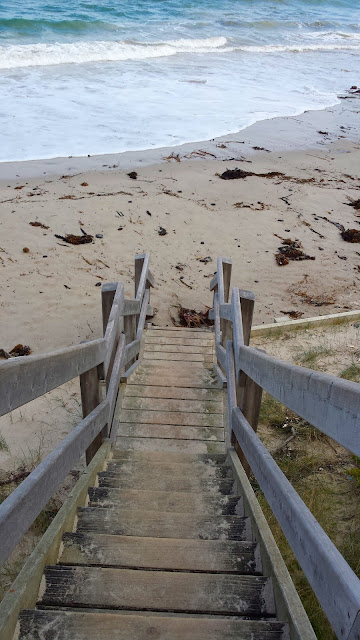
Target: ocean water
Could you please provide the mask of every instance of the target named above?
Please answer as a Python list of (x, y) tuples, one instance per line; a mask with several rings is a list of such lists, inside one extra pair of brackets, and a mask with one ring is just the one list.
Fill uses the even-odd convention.
[(109, 153), (175, 145), (185, 142), (204, 140), (240, 130), (256, 121), (277, 116), (298, 114), (308, 109), (321, 109), (337, 102), (337, 94), (354, 84), (360, 85), (360, 0), (126, 0), (0, 0), (0, 161), (46, 158), (61, 156)]

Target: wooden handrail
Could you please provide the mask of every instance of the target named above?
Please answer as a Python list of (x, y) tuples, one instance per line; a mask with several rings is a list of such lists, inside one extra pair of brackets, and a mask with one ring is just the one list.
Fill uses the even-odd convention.
[(360, 384), (342, 379), (330, 374), (319, 372), (286, 362), (277, 359), (250, 347), (241, 346), (238, 350), (239, 368), (260, 386), (274, 397), (325, 434), (356, 455), (360, 457)]
[[(360, 581), (296, 492), (256, 434), (262, 388), (320, 430), (354, 453), (360, 456), (360, 385), (329, 374), (324, 374), (279, 360), (249, 346), (254, 300), (254, 296), (249, 292), (233, 288), (230, 303), (220, 301), (223, 278), (222, 270), (224, 262), (221, 258), (218, 262), (218, 271), (210, 286), (214, 293), (214, 302), (212, 312), (215, 324), (216, 355), (227, 384), (229, 431), (226, 435), (226, 443), (234, 446), (246, 471), (253, 472), (263, 492), (336, 634), (342, 639), (353, 640), (360, 636)], [(224, 332), (231, 336), (224, 349)], [(228, 323), (221, 331), (221, 320)]]
[(5, 414), (27, 403), (78, 376), (82, 373), (104, 362), (106, 347), (105, 339), (101, 338), (90, 342), (58, 350), (51, 353), (31, 356), (25, 356), (6, 360), (0, 363), (0, 416)]
[[(91, 341), (43, 355), (16, 358), (0, 363), (0, 415), (3, 415), (78, 376), (80, 381), (84, 418), (70, 434), (43, 460), (0, 506), (0, 567), (5, 561), (72, 468), (75, 462), (86, 452), (86, 462), (90, 461), (105, 438), (109, 436), (114, 440), (116, 430), (114, 416), (122, 370), (138, 356), (150, 298), (149, 286), (154, 286), (154, 280), (149, 270), (149, 254), (136, 256), (135, 279), (139, 279), (136, 299), (125, 299), (123, 284), (110, 283), (102, 287), (102, 303), (104, 338)], [(134, 326), (134, 338), (129, 342), (129, 335), (120, 332), (120, 317), (130, 320), (129, 326)], [(106, 397), (101, 401), (100, 377), (101, 371), (106, 380)]]
[(309, 582), (312, 587), (338, 638), (350, 638), (350, 634), (360, 609), (360, 581), (304, 503), (244, 417), (239, 408), (232, 409), (232, 428), (237, 439), (265, 496)]
[(4, 501), (0, 506), (0, 567), (5, 561), (44, 507), (78, 460), (94, 439), (107, 423), (109, 411), (108, 401), (104, 400), (85, 418), (74, 429), (31, 473)]

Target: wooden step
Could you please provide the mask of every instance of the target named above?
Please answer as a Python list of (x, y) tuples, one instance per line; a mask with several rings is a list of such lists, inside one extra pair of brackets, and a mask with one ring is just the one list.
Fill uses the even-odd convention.
[(152, 478), (160, 476), (170, 476), (174, 478), (184, 477), (188, 478), (203, 479), (228, 478), (233, 478), (233, 473), (231, 467), (227, 465), (212, 464), (211, 462), (200, 461), (189, 463), (178, 463), (174, 466), (171, 462), (164, 460), (153, 463), (151, 460), (141, 461), (111, 460), (107, 463), (106, 472), (113, 474), (120, 474), (122, 477), (127, 476), (136, 476), (136, 478)]
[(20, 620), (20, 640), (164, 640), (288, 640), (288, 628), (284, 623), (270, 620), (258, 621), (229, 618), (192, 616), (138, 615), (131, 614), (125, 615), (121, 612), (105, 613), (43, 610), (26, 610), (21, 613)]
[(210, 414), (194, 413), (174, 411), (146, 410), (122, 409), (120, 415), (121, 423), (154, 424), (189, 426), (214, 427), (223, 428), (223, 416), (220, 414)]
[(239, 516), (206, 516), (199, 514), (164, 512), (158, 511), (154, 512), (145, 510), (135, 511), (116, 508), (88, 507), (78, 508), (77, 532), (89, 532), (104, 533), (112, 535), (121, 535), (164, 538), (191, 538), (207, 540), (252, 540), (249, 519)]
[(223, 406), (223, 391), (218, 389), (179, 387), (169, 387), (137, 385), (133, 384), (126, 387), (126, 397), (152, 398), (167, 399), (173, 399), (195, 401), (209, 401)]
[(250, 616), (271, 616), (275, 614), (275, 609), (271, 579), (258, 576), (244, 576), (229, 574), (191, 573), (86, 567), (49, 566), (45, 570), (45, 591), (40, 601), (42, 605), (75, 607), (80, 606), (111, 609), (120, 609), (228, 614)]
[(219, 414), (223, 414), (223, 403), (206, 400), (169, 399), (142, 397), (134, 397), (126, 393), (126, 394), (122, 401), (122, 409), (138, 410), (145, 411), (153, 411), (182, 413)]
[(172, 375), (166, 375), (166, 372), (159, 372), (158, 370), (154, 372), (136, 372), (132, 375), (130, 377), (127, 382), (128, 385), (139, 385), (167, 387), (180, 387), (208, 389), (219, 389), (218, 382), (216, 381), (215, 376), (211, 377), (210, 375), (205, 378), (204, 376), (183, 376), (174, 374)]
[(204, 354), (212, 356), (213, 354), (213, 345), (206, 346), (195, 344), (197, 345), (188, 345), (168, 343), (162, 344), (154, 343), (150, 343), (147, 341), (145, 341), (144, 346), (144, 351), (150, 353), (172, 353), (195, 354)]
[(180, 440), (194, 440), (218, 442), (224, 441), (224, 431), (222, 428), (214, 427), (188, 426), (182, 426), (171, 424), (154, 424), (150, 423), (144, 424), (139, 424), (128, 422), (120, 422), (118, 429), (118, 436), (126, 436), (134, 438), (159, 438), (164, 439), (166, 438)]
[(214, 332), (210, 330), (183, 328), (163, 327), (165, 328), (151, 328), (146, 331), (146, 337), (163, 337), (170, 338), (174, 336), (179, 337), (197, 339), (210, 339), (214, 340)]
[(215, 572), (224, 572), (244, 574), (261, 574), (261, 566), (259, 547), (254, 543), (225, 541), (214, 541), (141, 537), (84, 533), (66, 533), (63, 537), (64, 548), (60, 560), (60, 564), (75, 565), (105, 566), (190, 571)]
[(163, 371), (167, 370), (176, 375), (197, 375), (201, 373), (208, 375), (211, 375), (213, 371), (213, 364), (204, 363), (203, 361), (197, 361), (190, 363), (184, 360), (180, 361), (167, 362), (166, 360), (159, 360), (155, 362), (142, 360), (135, 372), (135, 374), (141, 371), (159, 371)]
[(232, 493), (233, 488), (235, 484), (233, 478), (223, 479), (216, 477), (198, 477), (191, 475), (163, 475), (155, 470), (151, 472), (144, 470), (143, 473), (126, 475), (121, 473), (113, 473), (110, 471), (99, 472), (98, 477), (99, 487), (110, 487), (124, 489), (131, 489), (159, 491), (165, 491), (194, 492), (198, 493), (205, 492), (210, 492), (215, 495)]
[(118, 435), (116, 442), (117, 447), (127, 451), (146, 452), (177, 453), (181, 454), (185, 453), (192, 454), (225, 454), (225, 449), (224, 442), (215, 441), (187, 440), (180, 440), (169, 438), (143, 438), (129, 437)]
[(208, 337), (195, 338), (178, 336), (173, 331), (169, 336), (165, 337), (160, 337), (152, 335), (145, 334), (145, 339), (144, 343), (146, 346), (151, 345), (162, 345), (166, 346), (171, 345), (179, 346), (202, 347), (212, 348), (215, 347), (214, 336), (213, 334)]
[(223, 465), (226, 460), (226, 454), (212, 454), (180, 453), (175, 453), (147, 452), (127, 451), (119, 449), (112, 449), (111, 454), (113, 460), (124, 460), (137, 462), (152, 462), (153, 464), (167, 462), (172, 464), (198, 462), (210, 463), (212, 465)]
[(155, 361), (163, 361), (167, 362), (171, 361), (173, 362), (180, 361), (183, 363), (191, 363), (196, 362), (203, 363), (213, 363), (214, 361), (213, 355), (209, 355), (196, 353), (177, 353), (151, 352), (144, 350), (143, 355), (144, 361), (148, 360)]
[(242, 497), (233, 495), (212, 495), (208, 493), (156, 491), (99, 487), (91, 487), (89, 491), (89, 507), (115, 507), (128, 510), (141, 510), (164, 511), (210, 515), (244, 515)]

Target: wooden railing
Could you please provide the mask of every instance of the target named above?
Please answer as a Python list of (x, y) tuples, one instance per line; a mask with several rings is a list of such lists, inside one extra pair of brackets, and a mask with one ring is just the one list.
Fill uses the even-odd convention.
[(105, 438), (116, 439), (114, 416), (121, 376), (123, 371), (134, 365), (138, 356), (150, 298), (150, 287), (154, 285), (154, 280), (149, 268), (149, 254), (135, 256), (135, 299), (125, 299), (123, 285), (118, 283), (107, 284), (102, 287), (102, 308), (104, 337), (48, 354), (14, 358), (0, 363), (0, 416), (5, 414), (29, 402), (74, 378), (80, 376), (83, 419), (76, 427), (30, 474), (10, 495), (0, 506), (0, 567), (18, 543), (78, 460), (85, 452), (88, 465)]
[(279, 360), (249, 346), (254, 303), (254, 294), (234, 287), (230, 296), (231, 260), (218, 258), (217, 272), (210, 285), (214, 293), (213, 314), (215, 328), (216, 352), (219, 377), (227, 384), (229, 419), (228, 445), (235, 448), (248, 474), (252, 471), (333, 628), (339, 639), (354, 640), (360, 637), (360, 581), (296, 492), (256, 434), (263, 389), (324, 433), (358, 456), (360, 455), (360, 385), (334, 376), (317, 372)]

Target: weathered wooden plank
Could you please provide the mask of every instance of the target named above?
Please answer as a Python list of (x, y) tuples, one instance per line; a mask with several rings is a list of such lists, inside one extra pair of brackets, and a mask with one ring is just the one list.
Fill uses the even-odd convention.
[(253, 348), (244, 346), (239, 349), (241, 368), (251, 379), (277, 399), (321, 431), (358, 456), (360, 456), (360, 384), (351, 381), (340, 379), (332, 375), (318, 372), (285, 362), (279, 360)]
[(59, 350), (45, 355), (25, 356), (11, 359), (0, 362), (0, 415), (3, 415), (44, 394), (100, 364), (105, 361), (106, 345), (104, 338)]
[(200, 353), (190, 353), (168, 352), (150, 352), (145, 350), (143, 356), (144, 360), (148, 360), (157, 361), (161, 360), (168, 361), (173, 361), (190, 362), (188, 363), (197, 362), (204, 362), (213, 363), (213, 357), (214, 356)]
[(197, 388), (214, 390), (219, 388), (216, 379), (210, 376), (206, 379), (197, 376), (193, 377), (186, 377), (180, 376), (176, 378), (167, 376), (166, 373), (153, 375), (150, 373), (141, 373), (136, 372), (127, 382), (128, 385), (144, 386), (160, 386), (162, 387), (167, 386), (171, 388), (178, 386), (178, 387)]
[(157, 411), (188, 412), (206, 414), (212, 413), (215, 414), (223, 414), (223, 406), (222, 402), (214, 402), (210, 400), (199, 400), (173, 399), (135, 397), (126, 395), (123, 400), (122, 405), (123, 409), (128, 409), (150, 411), (148, 410)]
[(119, 320), (124, 308), (124, 289), (123, 285), (119, 283), (116, 289), (108, 321), (104, 338), (106, 343), (106, 353), (104, 361), (104, 366), (105, 376), (107, 375), (110, 364), (111, 365), (113, 358), (113, 354), (114, 348), (118, 340), (120, 331)]
[(87, 532), (102, 533), (112, 535), (125, 535), (143, 537), (196, 539), (205, 540), (252, 540), (249, 519), (235, 515), (208, 516), (202, 514), (167, 512), (158, 511), (154, 512), (146, 510), (138, 511), (114, 508), (92, 507), (78, 509), (78, 532)]
[(108, 401), (103, 401), (100, 405), (78, 424), (75, 428), (31, 473), (0, 505), (0, 538), (1, 542), (0, 551), (0, 567), (7, 558), (52, 496), (58, 488), (60, 484), (71, 470), (74, 464), (85, 451), (108, 421)]
[(128, 344), (126, 345), (125, 354), (125, 364), (129, 363), (138, 354), (140, 350), (140, 341), (139, 339), (135, 339)]
[(124, 302), (123, 315), (126, 316), (130, 316), (139, 314), (141, 310), (141, 303), (139, 300), (133, 299), (125, 298)]
[(222, 442), (224, 439), (224, 433), (223, 429), (216, 427), (186, 426), (175, 425), (171, 424), (135, 423), (120, 422), (118, 432), (118, 436), (128, 436), (134, 438), (167, 438), (183, 440), (209, 440), (215, 442), (217, 441)]
[(153, 638), (158, 640), (288, 640), (287, 624), (271, 620), (243, 620), (213, 616), (209, 618), (192, 615), (183, 617), (152, 615), (124, 615), (120, 613), (105, 613), (41, 610), (36, 611), (24, 611), (21, 615), (20, 640), (54, 640), (68, 640), (72, 638), (78, 640), (99, 640), (99, 629), (101, 629), (101, 640), (143, 640)]
[(218, 362), (223, 370), (225, 371), (226, 367), (226, 351), (224, 347), (220, 344), (216, 344), (216, 357)]
[(240, 299), (239, 289), (234, 287), (232, 291), (231, 306), (232, 304), (232, 317), (233, 339), (232, 337), (233, 344), (235, 364), (235, 374), (237, 385), (239, 381), (239, 353), (240, 347), (244, 344), (243, 331), (241, 308)]
[(202, 339), (208, 339), (214, 335), (212, 330), (194, 329), (193, 328), (189, 329), (185, 328), (168, 327), (166, 328), (161, 328), (157, 329), (155, 328), (147, 329), (146, 333), (147, 337), (155, 337), (172, 338), (176, 337), (181, 338)]
[(226, 464), (220, 464), (214, 463), (210, 460), (199, 460), (188, 462), (178, 462), (174, 465), (172, 461), (163, 456), (162, 461), (146, 460), (140, 460), (112, 459), (108, 461), (105, 471), (111, 474), (115, 474), (119, 473), (122, 477), (131, 475), (135, 481), (140, 478), (162, 476), (166, 476), (198, 479), (203, 478), (207, 479), (214, 478), (233, 478), (230, 466)]
[(121, 423), (154, 424), (179, 425), (182, 426), (205, 426), (223, 428), (223, 416), (220, 414), (208, 414), (185, 412), (176, 411), (144, 410), (123, 409), (121, 413)]
[(223, 392), (219, 389), (203, 389), (183, 387), (169, 387), (137, 385), (128, 385), (126, 392), (126, 397), (146, 398), (171, 399), (195, 401), (202, 401), (215, 403), (222, 406), (223, 402)]
[(208, 492), (218, 494), (230, 494), (234, 486), (234, 480), (231, 478), (223, 478), (214, 476), (206, 477), (197, 477), (191, 476), (185, 477), (174, 475), (160, 475), (160, 469), (157, 474), (155, 469), (141, 473), (131, 474), (122, 474), (117, 472), (107, 471), (99, 473), (99, 487), (108, 487), (128, 489), (133, 488), (139, 490), (191, 492), (199, 493), (204, 492)]
[(149, 253), (144, 254), (137, 254), (135, 258), (135, 298), (141, 301), (143, 297), (145, 290), (147, 279), (147, 274), (149, 266), (149, 262), (150, 258)]
[(8, 640), (13, 637), (20, 610), (24, 608), (35, 607), (36, 599), (44, 568), (46, 564), (54, 564), (57, 560), (63, 532), (73, 530), (77, 506), (85, 504), (89, 485), (95, 482), (97, 471), (102, 468), (110, 449), (110, 444), (108, 440), (103, 444), (72, 489), (67, 499), (53, 519), (42, 538), (26, 561), (10, 588), (5, 594), (0, 604), (0, 640)]
[(142, 361), (137, 373), (146, 373), (150, 372), (155, 374), (162, 373), (171, 374), (177, 377), (178, 376), (182, 377), (187, 376), (191, 377), (202, 376), (208, 377), (211, 373), (213, 369), (213, 362), (208, 363), (203, 361), (199, 362), (184, 362), (180, 361), (174, 362), (175, 361), (158, 360), (154, 362), (151, 359)]
[(226, 460), (226, 456), (222, 454), (211, 454), (183, 453), (170, 453), (166, 454), (159, 452), (146, 453), (129, 451), (124, 451), (120, 449), (112, 449), (112, 460), (142, 461), (148, 461), (156, 464), (157, 462), (162, 463), (165, 459), (173, 464), (182, 463), (187, 463), (200, 461), (204, 461), (213, 465), (223, 465)]
[[(95, 367), (87, 371), (80, 375), (80, 387), (81, 395), (82, 413), (84, 419), (89, 414), (101, 403), (101, 393), (99, 373), (98, 367)], [(94, 440), (86, 450), (86, 462), (88, 465), (103, 442), (102, 433), (99, 433)]]
[(169, 333), (169, 337), (161, 337), (149, 335), (147, 330), (146, 334), (145, 343), (146, 346), (153, 345), (161, 345), (168, 346), (173, 345), (178, 346), (201, 347), (212, 347), (214, 344), (214, 335), (210, 333), (209, 337), (203, 338), (178, 337), (175, 332)]
[(336, 634), (347, 638), (354, 623), (360, 607), (360, 581), (299, 496), (239, 410), (234, 408), (232, 418), (233, 430), (256, 478), (285, 535), (331, 624)]
[(212, 454), (221, 454), (225, 452), (225, 447), (223, 442), (213, 441), (189, 440), (179, 440), (171, 438), (147, 438), (125, 437), (118, 436), (116, 442), (117, 447), (125, 451), (148, 452), (162, 452), (167, 454), (171, 453)]
[(272, 591), (271, 580), (258, 576), (241, 576), (229, 574), (212, 574), (152, 571), (87, 567), (55, 567), (45, 569), (45, 591), (40, 603), (44, 605), (77, 606), (98, 607), (112, 609), (143, 609), (161, 611), (197, 612), (208, 613), (265, 616), (276, 614)]
[(159, 352), (164, 353), (171, 353), (196, 354), (202, 354), (211, 356), (213, 353), (213, 349), (211, 345), (207, 346), (191, 346), (185, 345), (163, 344), (153, 344), (145, 342), (144, 348), (145, 352), (150, 353), (155, 353)]
[(101, 288), (102, 306), (103, 330), (103, 335), (105, 335), (110, 314), (116, 289), (118, 283), (104, 283)]
[(168, 491), (156, 491), (132, 489), (121, 489), (110, 487), (94, 487), (89, 489), (89, 507), (115, 507), (128, 510), (138, 510), (165, 511), (184, 513), (196, 513), (210, 516), (229, 515), (244, 516), (242, 500), (240, 496), (232, 495), (214, 495), (207, 493)]
[(150, 296), (149, 290), (146, 290), (145, 292), (138, 323), (136, 338), (137, 340), (141, 340), (146, 320), (146, 317), (148, 312), (148, 308)]
[(111, 536), (103, 534), (81, 533), (68, 533), (63, 536), (64, 547), (59, 564), (72, 565), (103, 566), (173, 570), (223, 572), (245, 574), (261, 574), (261, 563), (256, 544), (251, 542), (190, 540), (186, 539), (168, 539), (148, 538), (132, 536)]
[(117, 399), (121, 375), (122, 370), (124, 366), (126, 350), (124, 333), (122, 334), (119, 340), (114, 360), (112, 372), (107, 392), (107, 399), (109, 407), (109, 433), (113, 427), (113, 420), (115, 407)]

